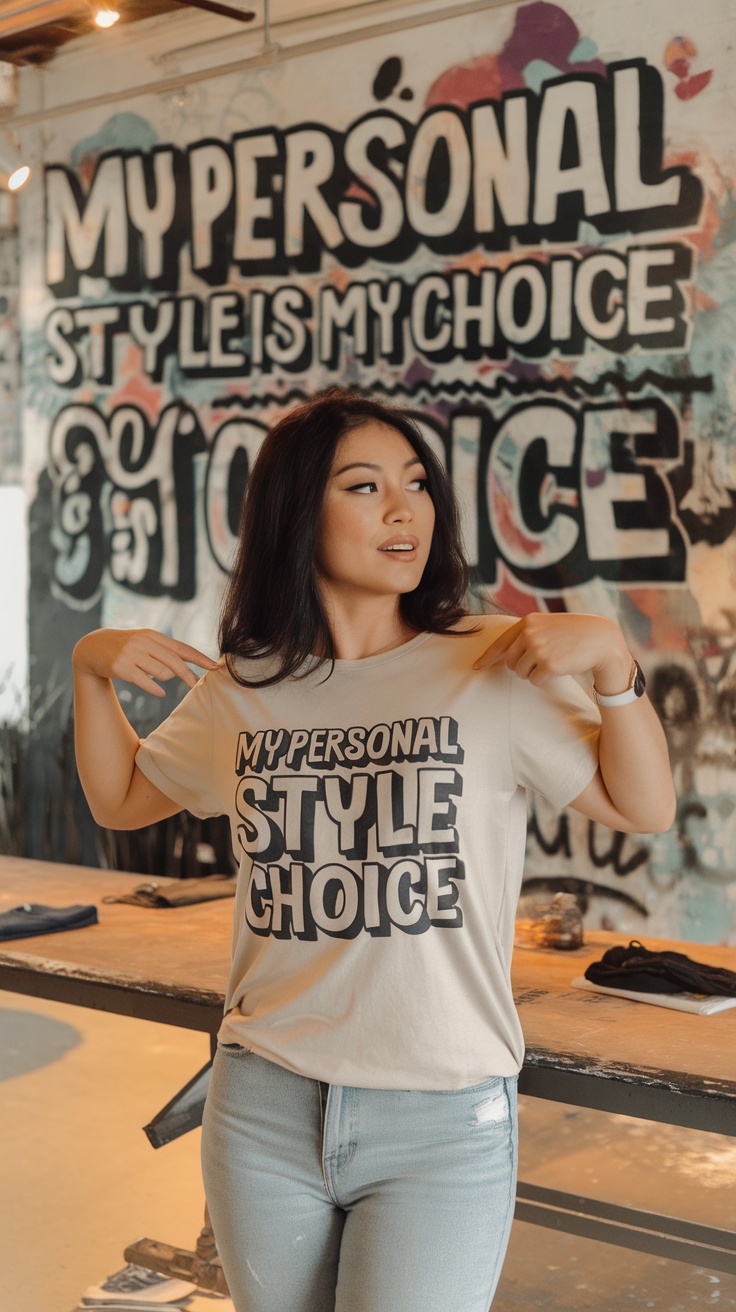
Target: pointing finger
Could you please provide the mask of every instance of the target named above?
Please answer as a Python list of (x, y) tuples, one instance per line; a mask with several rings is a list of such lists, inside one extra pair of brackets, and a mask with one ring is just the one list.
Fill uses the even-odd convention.
[(479, 670), (491, 667), (502, 661), (509, 647), (510, 647), (520, 634), (522, 621), (519, 621), (508, 629), (497, 639), (492, 643), (473, 665), (473, 669)]
[(151, 670), (150, 666), (145, 666), (149, 673), (153, 673), (157, 679), (169, 680), (173, 677), (179, 677), (190, 687), (194, 687), (199, 681), (197, 676), (184, 661), (177, 652), (168, 647), (159, 646), (151, 648), (151, 657), (156, 659), (165, 671)]
[(140, 688), (145, 692), (162, 699), (166, 696), (165, 690), (160, 687), (155, 681), (152, 675), (147, 674), (147, 672), (139, 668), (132, 674), (126, 677), (126, 681), (131, 683)]
[(202, 669), (211, 670), (217, 668), (217, 662), (191, 646), (178, 640), (171, 638), (167, 643), (180, 657)]

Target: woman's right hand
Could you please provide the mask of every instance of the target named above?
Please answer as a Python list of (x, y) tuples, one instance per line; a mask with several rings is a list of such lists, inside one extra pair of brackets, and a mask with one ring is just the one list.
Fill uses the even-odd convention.
[(94, 675), (103, 679), (119, 679), (133, 684), (152, 695), (163, 698), (166, 694), (156, 681), (165, 682), (178, 676), (191, 688), (199, 681), (186, 661), (206, 670), (216, 669), (217, 662), (190, 646), (171, 637), (150, 629), (123, 630), (103, 627), (86, 635), (74, 646), (73, 665), (77, 673)]

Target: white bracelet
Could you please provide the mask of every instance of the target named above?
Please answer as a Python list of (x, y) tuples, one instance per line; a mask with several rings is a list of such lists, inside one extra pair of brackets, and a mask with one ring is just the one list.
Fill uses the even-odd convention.
[(625, 691), (614, 695), (606, 695), (599, 693), (593, 684), (593, 696), (598, 705), (604, 707), (617, 707), (638, 700), (644, 693), (646, 685), (644, 675), (637, 661), (632, 657), (632, 667), (629, 685)]

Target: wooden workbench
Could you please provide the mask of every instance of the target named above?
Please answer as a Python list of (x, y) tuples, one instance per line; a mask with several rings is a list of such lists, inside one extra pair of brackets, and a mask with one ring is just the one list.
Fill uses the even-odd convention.
[[(561, 1088), (583, 1078), (591, 1086), (585, 1105), (601, 1106), (612, 1082), (618, 1086), (611, 1109), (727, 1133), (736, 1131), (736, 1009), (705, 1018), (573, 989), (569, 982), (606, 948), (626, 936), (587, 932), (585, 947), (571, 952), (516, 949), (512, 979), (527, 1046), (523, 1085), (528, 1092), (579, 1103), (579, 1097), (561, 1098)], [(0, 912), (28, 901), (64, 906), (76, 902), (97, 904), (100, 924), (87, 929), (0, 943), (0, 988), (213, 1033), (219, 1026), (229, 967), (233, 901), (228, 899), (173, 909), (150, 909), (102, 902), (103, 896), (128, 892), (146, 877), (0, 856)], [(688, 950), (702, 961), (736, 968), (736, 949), (663, 942), (647, 937), (647, 946)], [(558, 1078), (555, 1092), (544, 1092), (554, 1072)], [(665, 1116), (654, 1115), (662, 1098), (668, 1103)], [(631, 1111), (631, 1098), (650, 1109)]]
[[(622, 935), (587, 932), (585, 946), (572, 952), (518, 949), (514, 956), (513, 983), (527, 1047), (518, 1089), (524, 1094), (736, 1136), (736, 1008), (708, 1018), (573, 989), (570, 981)], [(150, 909), (102, 902), (104, 896), (125, 893), (146, 877), (0, 856), (0, 913), (27, 901), (55, 905), (96, 903), (100, 925), (78, 930), (0, 943), (0, 988), (215, 1034), (219, 1025), (229, 967), (233, 900), (226, 899), (176, 909)], [(736, 1273), (736, 1237), (725, 1232), (519, 1183), (517, 1215), (523, 1219)], [(699, 960), (736, 969), (736, 949), (663, 942), (646, 936), (647, 947), (685, 950)]]

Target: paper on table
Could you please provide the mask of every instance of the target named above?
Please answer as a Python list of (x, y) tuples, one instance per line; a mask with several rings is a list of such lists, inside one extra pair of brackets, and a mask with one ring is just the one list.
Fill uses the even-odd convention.
[(168, 1277), (130, 1262), (125, 1268), (109, 1276), (100, 1284), (87, 1288), (81, 1302), (85, 1306), (106, 1304), (114, 1309), (122, 1305), (148, 1307), (156, 1304), (164, 1312), (166, 1305), (179, 1304), (198, 1287), (193, 1283)]
[(185, 1300), (164, 1303), (158, 1302), (144, 1302), (121, 1299), (91, 1300), (83, 1299), (74, 1312), (160, 1312), (160, 1308), (165, 1308), (169, 1312), (185, 1312), (190, 1306), (190, 1301), (188, 1296)]
[(650, 1004), (702, 1015), (711, 1015), (736, 1006), (736, 997), (698, 995), (690, 993), (668, 994), (657, 994), (633, 991), (617, 988), (610, 988), (592, 983), (584, 977), (580, 976), (571, 981), (573, 987)]

